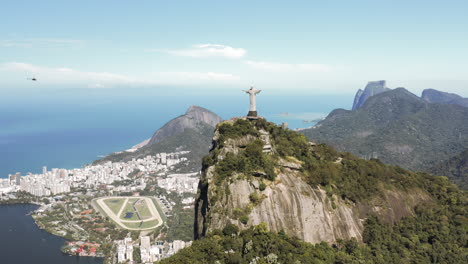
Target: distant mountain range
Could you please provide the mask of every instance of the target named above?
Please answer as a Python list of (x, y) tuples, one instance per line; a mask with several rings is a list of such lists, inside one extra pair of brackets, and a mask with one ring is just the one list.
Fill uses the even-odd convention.
[[(432, 103), (451, 104), (455, 104), (463, 106), (468, 108), (468, 98), (464, 98), (456, 94), (444, 92), (433, 89), (424, 89), (421, 98), (427, 102)], [(384, 79), (379, 81), (369, 81), (364, 90), (360, 89), (356, 93), (353, 104), (352, 110), (356, 110), (364, 105), (365, 101), (372, 96), (391, 90), (391, 89), (386, 86), (386, 82)]]
[(184, 114), (171, 120), (155, 132), (152, 137), (134, 146), (130, 149), (125, 151), (113, 153), (101, 159), (94, 162), (94, 164), (110, 161), (128, 161), (134, 158), (139, 158), (158, 153), (163, 152), (190, 151), (190, 153), (184, 156), (188, 158), (188, 162), (178, 166), (177, 170), (181, 172), (187, 172), (200, 170), (202, 157), (208, 153), (216, 124), (222, 121), (222, 118), (207, 109), (197, 106), (191, 106)]
[[(310, 140), (330, 144), (342, 151), (346, 151), (365, 158), (378, 158), (386, 163), (397, 165), (407, 169), (433, 172), (451, 177), (455, 177), (441, 165), (438, 170), (434, 172), (434, 167), (438, 164), (443, 164), (468, 149), (468, 108), (460, 105), (463, 98), (455, 95), (433, 90), (425, 90), (422, 99), (403, 88), (387, 89), (384, 81), (369, 83), (364, 91), (360, 90), (356, 95), (355, 110), (351, 111), (340, 109), (334, 110), (322, 121), (313, 127), (302, 131)], [(459, 176), (467, 179), (468, 175), (464, 174)]]

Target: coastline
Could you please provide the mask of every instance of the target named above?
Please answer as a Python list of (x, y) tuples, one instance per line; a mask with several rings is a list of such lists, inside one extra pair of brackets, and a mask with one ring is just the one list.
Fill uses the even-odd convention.
[[(71, 264), (103, 264), (104, 258), (94, 258), (78, 256), (66, 253), (62, 249), (63, 245), (66, 245), (67, 240), (42, 228), (32, 216), (40, 206), (36, 203), (20, 203), (0, 204), (0, 211), (3, 216), (0, 220), (1, 226), (2, 241), (0, 241), (0, 245), (2, 249), (2, 263), (30, 263)], [(27, 254), (23, 254), (23, 249), (28, 248)]]
[(0, 201), (0, 208), (4, 206), (11, 206), (32, 205), (36, 206), (35, 209), (30, 211), (24, 215), (31, 217), (36, 228), (45, 232), (53, 236), (60, 238), (64, 240), (63, 244), (57, 249), (63, 254), (70, 256), (101, 259), (104, 260), (104, 256), (88, 255), (82, 255), (75, 253), (67, 248), (70, 243), (77, 243), (72, 241), (71, 241), (61, 234), (60, 233), (46, 227), (44, 224), (37, 220), (37, 216), (36, 215), (38, 212), (45, 204), (34, 201), (27, 201), (14, 199), (12, 200), (4, 200)]

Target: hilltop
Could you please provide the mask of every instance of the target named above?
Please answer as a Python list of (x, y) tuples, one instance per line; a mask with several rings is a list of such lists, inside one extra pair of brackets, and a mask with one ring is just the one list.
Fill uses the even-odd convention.
[(460, 105), (466, 107), (468, 107), (468, 98), (464, 98), (456, 94), (444, 92), (433, 89), (425, 89), (422, 93), (422, 94), (421, 98), (428, 102), (432, 103), (451, 104), (455, 104)]
[(220, 123), (216, 129), (210, 154), (203, 159), (203, 167), (195, 209), (195, 236), (198, 240), (190, 247), (182, 250), (171, 258), (165, 259), (161, 263), (377, 263), (427, 263), (432, 262), (461, 263), (466, 260), (467, 196), (444, 177), (436, 177), (428, 174), (412, 172), (395, 166), (386, 165), (377, 160), (364, 160), (347, 153), (338, 152), (326, 145), (310, 143), (304, 135), (277, 126), (263, 119), (249, 120), (239, 118)]
[(116, 162), (119, 161), (128, 161), (134, 159), (142, 158), (148, 155), (153, 155), (157, 153), (164, 152), (189, 151), (189, 153), (182, 155), (188, 159), (184, 164), (177, 165), (176, 169), (181, 172), (188, 172), (199, 171), (201, 168), (201, 158), (208, 153), (213, 135), (215, 126), (222, 120), (218, 115), (204, 108), (197, 106), (191, 106), (184, 114), (172, 119), (154, 133), (152, 137), (136, 145), (128, 150), (110, 154), (102, 159), (95, 161), (94, 164), (110, 161)]
[(342, 109), (334, 110), (322, 121), (312, 128), (300, 131), (313, 141), (330, 144), (341, 151), (347, 151), (364, 158), (378, 158), (385, 163), (396, 165), (409, 169), (430, 172), (433, 165), (442, 162), (463, 151), (468, 148), (468, 108), (452, 104), (429, 103), (425, 100), (411, 93), (402, 87), (392, 90), (380, 93), (367, 99), (363, 106), (356, 110), (350, 111)]
[(147, 144), (147, 145), (151, 145), (160, 142), (168, 137), (177, 135), (183, 133), (187, 129), (197, 129), (201, 126), (208, 126), (214, 128), (222, 119), (214, 113), (204, 108), (197, 106), (190, 106), (185, 114), (173, 119), (164, 125), (163, 127), (156, 131)]

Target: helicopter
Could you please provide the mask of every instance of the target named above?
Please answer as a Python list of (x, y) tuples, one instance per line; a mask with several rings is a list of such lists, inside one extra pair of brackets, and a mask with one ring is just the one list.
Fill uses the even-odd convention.
[(36, 81), (38, 80), (34, 77), (32, 78), (27, 78), (27, 80)]

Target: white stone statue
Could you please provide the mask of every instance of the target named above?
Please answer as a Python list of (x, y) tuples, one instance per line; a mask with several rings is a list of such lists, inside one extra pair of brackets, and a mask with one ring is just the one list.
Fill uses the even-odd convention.
[(255, 117), (257, 116), (256, 105), (256, 94), (260, 93), (262, 91), (256, 89), (252, 86), (249, 90), (242, 90), (245, 92), (249, 94), (250, 96), (250, 106), (248, 116), (252, 116)]

